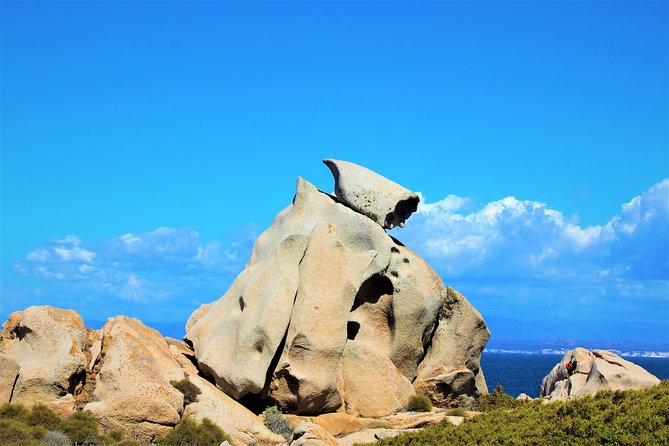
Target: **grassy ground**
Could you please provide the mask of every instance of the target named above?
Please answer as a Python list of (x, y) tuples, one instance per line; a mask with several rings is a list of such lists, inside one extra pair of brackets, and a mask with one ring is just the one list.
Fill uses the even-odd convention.
[(406, 434), (390, 439), (380, 441), (377, 445), (415, 446), (426, 445), (579, 445), (669, 445), (669, 381), (664, 381), (659, 385), (649, 389), (634, 391), (601, 392), (595, 395), (564, 402), (543, 404), (539, 401), (519, 403), (499, 389), (483, 401), (484, 413), (465, 422), (458, 427), (446, 422), (427, 428), (418, 433)]

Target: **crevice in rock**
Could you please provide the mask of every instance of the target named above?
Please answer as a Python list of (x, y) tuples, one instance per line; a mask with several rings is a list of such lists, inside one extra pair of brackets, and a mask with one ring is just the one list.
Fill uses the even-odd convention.
[(82, 375), (76, 383), (71, 381), (70, 386), (74, 385), (71, 392), (75, 398), (75, 406), (79, 411), (88, 403), (93, 401), (94, 393), (97, 382), (97, 376), (99, 375), (105, 357), (109, 348), (108, 342), (105, 342), (105, 337), (100, 331), (100, 351), (94, 362), (92, 367), (88, 367), (93, 359), (91, 350), (93, 344), (91, 336), (89, 335), (85, 351), (87, 362), (86, 368), (81, 373)]
[(17, 373), (13, 382), (12, 385), (9, 398), (8, 403), (11, 404), (13, 397), (14, 391), (20, 375), (20, 373)]
[[(423, 351), (417, 363), (417, 368), (419, 367), (427, 355), (431, 347), (434, 336), (442, 320), (449, 319), (452, 313), (452, 306), (454, 302), (449, 301), (450, 293), (447, 292), (446, 297), (442, 300), (442, 304), (438, 310), (436, 319), (431, 326), (426, 327), (424, 332), (422, 341), (423, 345)], [(416, 377), (411, 382), (415, 381)]]

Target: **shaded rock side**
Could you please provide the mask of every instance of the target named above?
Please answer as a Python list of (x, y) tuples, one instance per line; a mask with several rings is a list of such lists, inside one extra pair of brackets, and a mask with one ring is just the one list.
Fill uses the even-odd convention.
[[(8, 402), (11, 395), (11, 402), (30, 404), (43, 403), (63, 416), (71, 414), (75, 407), (74, 393), (80, 389), (87, 363), (85, 351), (87, 342), (87, 333), (83, 320), (75, 311), (58, 309), (48, 306), (35, 306), (11, 314), (4, 324), (0, 333), (0, 364), (3, 370), (0, 374), (1, 387), (0, 392), (5, 399), (1, 402)], [(18, 377), (15, 371), (18, 365)]]
[[(589, 351), (581, 347), (568, 351), (562, 359), (541, 382), (540, 397), (546, 397), (550, 400), (559, 400), (594, 394), (601, 390), (626, 390), (647, 388), (659, 384), (659, 379), (641, 367), (606, 350), (595, 350)], [(573, 374), (569, 376), (565, 365), (572, 360), (576, 361), (577, 365)]]
[(98, 345), (94, 344), (91, 350), (98, 354), (90, 360), (99, 371), (95, 379), (92, 401), (82, 408), (95, 415), (105, 430), (119, 429), (125, 433), (127, 438), (145, 442), (164, 436), (179, 422), (183, 406), (183, 395), (170, 384), (171, 380), (178, 381), (184, 378), (184, 374), (179, 364), (173, 357), (167, 342), (158, 332), (144, 325), (137, 319), (120, 316), (109, 319), (99, 332)]
[(338, 199), (358, 212), (369, 217), (384, 228), (403, 227), (405, 222), (416, 209), (420, 200), (417, 194), (366, 168), (350, 162), (331, 159), (327, 159), (323, 161), (330, 169), (335, 179), (335, 194)]
[(417, 376), (413, 383), (416, 392), (428, 395), (439, 407), (455, 406), (470, 408), (476, 405), (479, 395), (488, 393), (480, 366), (481, 354), (490, 336), (489, 331), (479, 312), (462, 295), (452, 288), (448, 287), (445, 297), (445, 302), (440, 312), (437, 325), (425, 356), (418, 367)]

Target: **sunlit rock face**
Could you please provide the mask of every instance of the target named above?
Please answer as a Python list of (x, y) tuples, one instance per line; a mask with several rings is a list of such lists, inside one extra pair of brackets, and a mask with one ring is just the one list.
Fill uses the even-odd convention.
[[(581, 347), (568, 351), (562, 359), (541, 382), (540, 397), (546, 397), (550, 400), (562, 400), (587, 395), (592, 395), (601, 390), (618, 390), (641, 389), (653, 386), (660, 383), (659, 379), (641, 367), (620, 357), (609, 351), (603, 350), (595, 350), (589, 351)], [(573, 360), (576, 365), (574, 371), (570, 374), (567, 369), (567, 364)]]
[(0, 393), (3, 403), (9, 402), (29, 404), (42, 403), (64, 416), (71, 414), (75, 409), (74, 393), (78, 389), (85, 374), (87, 359), (85, 352), (88, 335), (83, 319), (74, 310), (64, 310), (46, 306), (33, 306), (25, 310), (12, 313), (3, 325), (0, 334)]
[[(195, 311), (187, 324), (186, 341), (192, 346), (199, 369), (232, 398), (248, 398), (275, 403), (286, 411), (301, 414), (316, 414), (343, 410), (356, 415), (382, 416), (402, 409), (417, 387), (441, 405), (473, 406), (486, 386), (480, 367), (480, 355), (490, 334), (481, 316), (463, 296), (448, 287), (427, 263), (384, 231), (404, 223), (418, 205), (418, 195), (365, 168), (343, 161), (325, 160), (335, 176), (335, 197), (322, 192), (305, 180), (299, 178), (293, 203), (277, 215), (269, 229), (258, 238), (247, 266), (222, 298)], [(388, 389), (388, 395), (378, 395), (379, 386)], [(447, 376), (458, 370), (456, 381)]]

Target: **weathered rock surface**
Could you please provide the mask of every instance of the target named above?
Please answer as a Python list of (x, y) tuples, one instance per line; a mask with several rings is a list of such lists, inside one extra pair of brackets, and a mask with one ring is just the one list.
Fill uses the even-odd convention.
[[(622, 390), (647, 388), (659, 384), (660, 380), (641, 367), (618, 356), (606, 350), (595, 350), (589, 351), (580, 347), (566, 353), (562, 359), (541, 382), (540, 397), (546, 397), (550, 400), (566, 399), (595, 393), (601, 390)], [(565, 364), (575, 359), (577, 363), (576, 369), (573, 374), (569, 376)]]
[(442, 307), (437, 326), (433, 335), (431, 344), (425, 357), (418, 367), (418, 374), (413, 383), (417, 393), (426, 394), (438, 405), (444, 407), (454, 405), (467, 408), (473, 407), (479, 395), (487, 394), (487, 389), (480, 365), (481, 354), (490, 334), (481, 316), (461, 294), (449, 287), (445, 297), (445, 303)]
[[(87, 332), (83, 321), (77, 313), (71, 310), (62, 310), (47, 306), (35, 306), (11, 314), (0, 332), (0, 361), (2, 368), (0, 375), (2, 402), (8, 402), (11, 394), (12, 402), (30, 404), (40, 402), (45, 404), (62, 415), (69, 415), (75, 408), (74, 392), (85, 375)], [(15, 371), (18, 365), (18, 379)]]
[[(235, 399), (248, 396), (275, 403), (288, 413), (313, 415), (341, 410), (357, 415), (382, 416), (401, 410), (414, 392), (409, 384), (416, 379), (425, 391), (443, 404), (471, 406), (485, 389), (485, 380), (480, 369), (480, 355), (489, 335), (481, 316), (459, 293), (445, 287), (440, 277), (419, 257), (387, 234), (370, 209), (376, 209), (383, 200), (392, 198), (393, 211), (384, 210), (383, 218), (392, 213), (392, 219), (409, 217), (411, 211), (396, 211), (402, 201), (418, 205), (411, 192), (362, 167), (341, 161), (325, 160), (335, 175), (339, 200), (318, 190), (305, 180), (299, 179), (293, 202), (276, 217), (270, 228), (258, 238), (247, 266), (222, 298), (195, 311), (187, 324), (186, 341), (192, 346), (199, 370), (214, 379), (217, 386)], [(380, 192), (378, 200), (370, 195), (363, 197), (372, 204), (363, 209), (354, 202), (364, 190)], [(371, 390), (375, 378), (388, 386), (385, 390)]]
[(396, 226), (403, 227), (405, 222), (416, 209), (420, 200), (417, 194), (364, 167), (349, 162), (331, 159), (327, 159), (323, 162), (329, 167), (335, 178), (335, 194), (338, 199), (358, 212), (367, 216), (385, 228), (392, 228)]
[(344, 398), (346, 412), (363, 417), (380, 417), (400, 411), (408, 405), (409, 400), (415, 393), (411, 383), (387, 357), (381, 356), (355, 341), (348, 341), (342, 358), (342, 375), (341, 392)]
[(144, 325), (137, 319), (118, 316), (108, 320), (99, 333), (100, 348), (95, 350), (100, 352), (91, 360), (100, 368), (94, 383), (87, 383), (93, 388), (89, 390), (92, 400), (83, 408), (96, 416), (105, 430), (119, 429), (126, 433), (126, 437), (146, 442), (165, 435), (179, 422), (183, 406), (183, 395), (169, 383), (173, 380), (178, 381), (184, 378), (183, 370), (174, 358), (166, 341), (158, 332)]

